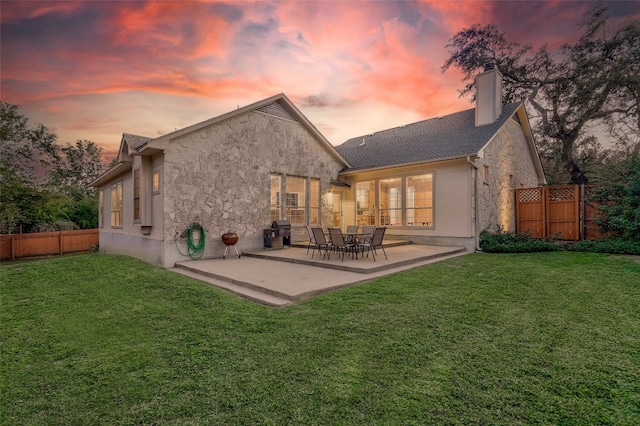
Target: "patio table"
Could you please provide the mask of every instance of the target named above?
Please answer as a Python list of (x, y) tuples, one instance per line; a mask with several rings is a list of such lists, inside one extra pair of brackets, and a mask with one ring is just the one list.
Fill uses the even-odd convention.
[(360, 238), (367, 235), (371, 235), (369, 233), (365, 233), (359, 232), (355, 233), (345, 232), (342, 234), (348, 239), (355, 244), (355, 257), (357, 260), (358, 256), (358, 247), (360, 243)]

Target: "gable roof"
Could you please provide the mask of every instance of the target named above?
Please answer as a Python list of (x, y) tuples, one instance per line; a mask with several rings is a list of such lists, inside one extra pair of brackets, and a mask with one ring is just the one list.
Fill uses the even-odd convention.
[(350, 164), (301, 112), (294, 105), (285, 94), (281, 93), (227, 113), (175, 131), (156, 138), (151, 138), (127, 133), (123, 133), (117, 159), (118, 164), (105, 172), (92, 182), (89, 186), (98, 186), (102, 184), (131, 167), (131, 154), (148, 156), (162, 151), (171, 140), (234, 117), (253, 111), (296, 122), (306, 128), (314, 137), (343, 167), (348, 168)]
[(123, 141), (127, 143), (130, 149), (137, 151), (142, 147), (148, 142), (152, 140), (153, 138), (146, 137), (127, 133), (123, 133)]
[(345, 167), (350, 167), (349, 163), (288, 98), (284, 93), (281, 93), (227, 113), (187, 127), (164, 135), (150, 141), (139, 151), (143, 156), (146, 150), (152, 152), (159, 149), (161, 150), (173, 139), (193, 132), (203, 128), (249, 112), (254, 111), (261, 113), (296, 122), (304, 126), (336, 160)]
[(402, 126), (350, 139), (335, 149), (351, 164), (350, 168), (342, 171), (347, 172), (448, 160), (477, 155), (480, 151), (494, 136), (498, 131), (516, 112), (523, 103), (512, 103), (504, 106), (500, 118), (494, 123), (477, 127), (475, 125), (475, 108)]

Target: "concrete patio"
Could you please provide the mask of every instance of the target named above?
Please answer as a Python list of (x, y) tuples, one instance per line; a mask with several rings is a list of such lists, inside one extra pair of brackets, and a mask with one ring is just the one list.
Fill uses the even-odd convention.
[(405, 242), (391, 242), (385, 245), (388, 260), (379, 249), (374, 262), (372, 255), (353, 259), (346, 255), (343, 262), (339, 256), (332, 254), (328, 260), (316, 251), (312, 259), (312, 251), (300, 245), (278, 250), (263, 250), (242, 253), (241, 259), (234, 256), (223, 259), (211, 259), (179, 262), (170, 270), (205, 282), (232, 292), (241, 296), (269, 306), (284, 306), (307, 299), (314, 296), (405, 270), (421, 266), (467, 253), (464, 248), (454, 247), (416, 245)]

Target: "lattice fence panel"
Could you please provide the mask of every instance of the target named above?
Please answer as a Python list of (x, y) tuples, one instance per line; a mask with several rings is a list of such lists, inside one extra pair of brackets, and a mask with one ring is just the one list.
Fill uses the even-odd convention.
[(575, 201), (577, 193), (575, 186), (570, 187), (556, 187), (558, 188), (551, 187), (548, 189), (549, 197), (549, 201)]
[(525, 202), (538, 202), (542, 201), (543, 188), (529, 188), (525, 189), (521, 189), (517, 190), (518, 197), (518, 201), (522, 203)]

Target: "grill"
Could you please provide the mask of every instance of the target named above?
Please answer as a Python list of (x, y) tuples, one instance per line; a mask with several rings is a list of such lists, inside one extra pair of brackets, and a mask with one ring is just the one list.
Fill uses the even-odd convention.
[(278, 236), (283, 237), (283, 245), (287, 245), (291, 248), (291, 225), (290, 221), (286, 220), (277, 220), (272, 222), (271, 229), (275, 231), (275, 236), (278, 237)]

